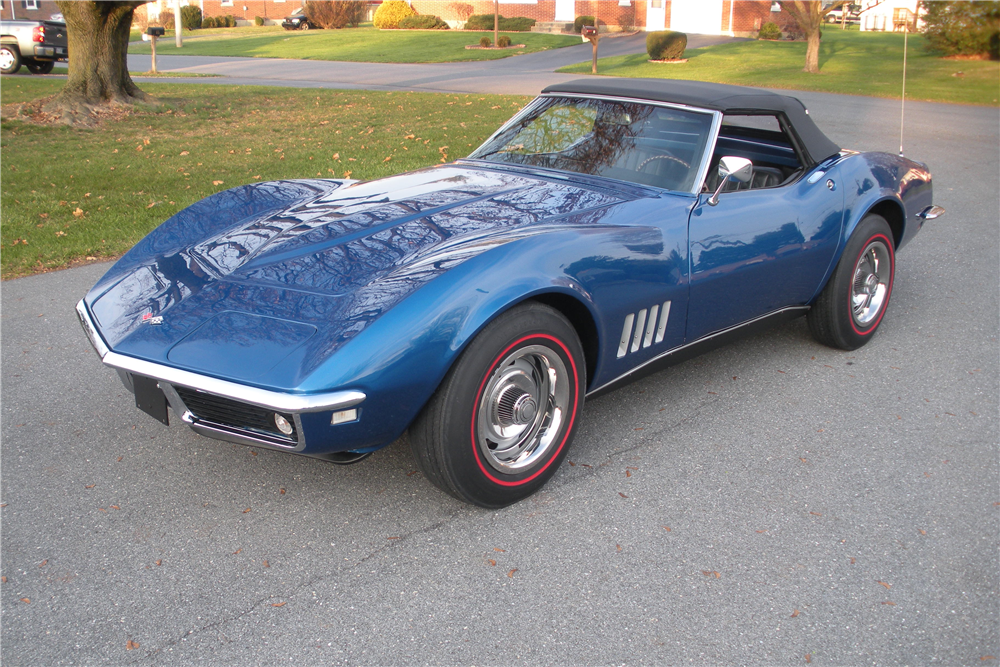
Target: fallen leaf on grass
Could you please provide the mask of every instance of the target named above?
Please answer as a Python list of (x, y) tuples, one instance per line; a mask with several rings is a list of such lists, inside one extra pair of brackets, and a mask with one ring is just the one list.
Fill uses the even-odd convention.
[(383, 162), (386, 162), (391, 161), (392, 157), (390, 156), (388, 156), (384, 158)]
[(274, 607), (281, 607), (287, 604), (286, 600), (282, 602), (278, 603), (272, 603), (271, 606)]
[(183, 151), (178, 155), (183, 156), (189, 155), (189, 151), (185, 151), (187, 150)]
[(217, 186), (218, 185), (224, 184), (224, 181), (220, 180), (216, 180), (212, 181), (212, 184)]
[(794, 618), (798, 617), (800, 613), (798, 609), (795, 609), (791, 615), (791, 616), (789, 617)]
[(511, 569), (507, 574), (508, 578), (513, 578), (514, 574), (517, 570), (517, 568), (513, 568), (515, 569)]
[(77, 207), (73, 212), (74, 217), (78, 217), (76, 218), (82, 217), (85, 213), (81, 208)]

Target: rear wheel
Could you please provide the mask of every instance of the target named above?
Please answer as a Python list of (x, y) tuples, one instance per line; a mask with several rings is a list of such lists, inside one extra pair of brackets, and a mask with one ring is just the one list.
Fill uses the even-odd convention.
[(418, 466), (433, 484), (459, 499), (488, 508), (507, 506), (535, 492), (552, 476), (567, 453), (585, 393), (585, 368), (581, 344), (571, 324), (556, 310), (531, 301), (502, 314), (477, 335), (457, 361), (410, 430), (410, 441)]
[(3, 43), (0, 47), (0, 71), (4, 74), (13, 74), (19, 71), (21, 64), (21, 57), (17, 46)]
[(875, 333), (887, 309), (894, 279), (894, 242), (888, 223), (880, 215), (872, 214), (864, 219), (849, 239), (836, 269), (808, 315), (808, 321), (811, 332), (818, 341), (832, 347), (847, 350), (854, 350), (866, 344)]
[(52, 61), (26, 60), (24, 63), (27, 68), (32, 74), (43, 75), (51, 73), (54, 67), (54, 62)]

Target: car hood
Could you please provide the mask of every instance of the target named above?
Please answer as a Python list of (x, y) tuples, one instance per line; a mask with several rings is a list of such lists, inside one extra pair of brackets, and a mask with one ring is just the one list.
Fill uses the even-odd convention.
[[(566, 225), (595, 224), (609, 207), (631, 197), (621, 192), (521, 172), (462, 165), (447, 165), (364, 183), (316, 180), (261, 183), (216, 194), (170, 219), (122, 258), (85, 299), (107, 344), (117, 352), (240, 381), (259, 382), (290, 355), (324, 359), (387, 310), (444, 271), (497, 246)], [(294, 385), (295, 378), (272, 379), (267, 382)], [(300, 364), (297, 378), (309, 370)]]

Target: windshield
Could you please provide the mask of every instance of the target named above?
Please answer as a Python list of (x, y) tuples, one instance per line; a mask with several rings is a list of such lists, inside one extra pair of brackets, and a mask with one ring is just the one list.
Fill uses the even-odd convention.
[(595, 99), (539, 98), (530, 107), (526, 116), (491, 139), (468, 157), (475, 159), (533, 166), (600, 176), (678, 191), (691, 192), (711, 130), (713, 114), (639, 103)]

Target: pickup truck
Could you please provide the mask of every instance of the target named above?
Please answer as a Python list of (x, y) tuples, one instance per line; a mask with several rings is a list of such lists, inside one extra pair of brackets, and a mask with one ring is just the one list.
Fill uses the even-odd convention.
[(0, 73), (11, 74), (18, 72), (23, 63), (32, 74), (47, 74), (52, 71), (55, 61), (66, 61), (68, 56), (66, 23), (44, 20), (0, 20)]

